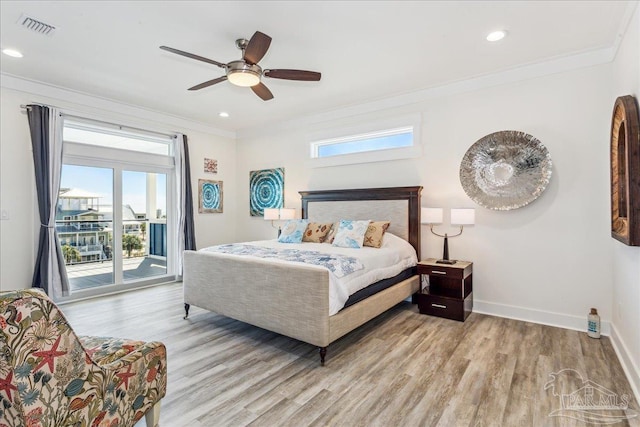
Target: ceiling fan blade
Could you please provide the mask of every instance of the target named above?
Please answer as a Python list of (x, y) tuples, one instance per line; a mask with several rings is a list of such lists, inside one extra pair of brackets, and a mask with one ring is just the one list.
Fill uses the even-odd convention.
[(266, 101), (273, 99), (273, 95), (269, 89), (262, 83), (260, 83), (256, 85), (251, 87), (252, 91), (262, 99)]
[(321, 78), (321, 73), (317, 72), (301, 70), (285, 69), (268, 69), (264, 71), (263, 75), (272, 78), (291, 80), (308, 81), (319, 81)]
[(183, 56), (193, 59), (212, 64), (222, 68), (226, 68), (226, 64), (221, 63), (198, 55), (193, 54), (166, 46), (160, 46), (160, 48), (169, 52)]
[(244, 52), (243, 58), (247, 63), (252, 64), (256, 64), (263, 58), (267, 51), (270, 45), (272, 38), (266, 34), (256, 31), (249, 41), (246, 48)]
[(187, 90), (193, 91), (205, 88), (227, 80), (227, 76), (223, 76), (221, 77), (207, 81), (192, 87)]

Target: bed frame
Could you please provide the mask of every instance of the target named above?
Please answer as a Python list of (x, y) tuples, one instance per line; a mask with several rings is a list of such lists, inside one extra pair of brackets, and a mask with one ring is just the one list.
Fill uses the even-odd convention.
[[(328, 271), (303, 265), (293, 266), (270, 263), (266, 260), (244, 259), (211, 252), (185, 251), (184, 258), (183, 287), (186, 319), (191, 304), (319, 347), (320, 361), (324, 365), (328, 345), (353, 330), (419, 291), (419, 276), (415, 275), (342, 310), (333, 316), (329, 316)], [(420, 198), (422, 186), (404, 187), (316, 191), (302, 191), (302, 217), (318, 222), (335, 222), (342, 218), (356, 219), (391, 220), (389, 231), (410, 242), (420, 258)]]

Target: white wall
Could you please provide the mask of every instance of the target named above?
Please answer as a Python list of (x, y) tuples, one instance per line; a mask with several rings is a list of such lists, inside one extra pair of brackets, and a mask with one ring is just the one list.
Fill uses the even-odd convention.
[[(37, 213), (32, 154), (27, 117), (21, 112), (20, 105), (34, 102), (57, 106), (79, 115), (162, 132), (180, 132), (186, 134), (189, 142), (196, 231), (198, 247), (233, 241), (235, 237), (234, 226), (236, 215), (236, 204), (232, 199), (236, 189), (235, 156), (235, 135), (222, 132), (182, 119), (72, 92), (24, 81), (10, 77), (2, 76), (0, 94), (0, 207), (9, 212), (9, 220), (0, 220), (0, 290), (30, 288), (37, 245), (39, 221)], [(224, 214), (197, 214), (198, 178), (223, 180), (225, 193)], [(203, 157), (218, 159), (218, 175), (203, 174)]]
[(0, 289), (4, 290), (30, 287), (34, 263), (34, 242), (37, 238), (35, 231), (40, 224), (36, 222), (37, 210), (35, 199), (33, 168), (33, 160), (26, 116), (21, 114), (19, 106), (23, 100), (17, 93), (0, 89), (0, 207), (9, 212), (9, 219), (0, 221)]
[[(629, 247), (611, 238), (610, 243), (613, 262), (613, 301), (612, 334), (616, 348), (626, 368), (628, 377), (635, 388), (636, 396), (640, 396), (640, 247)], [(613, 65), (613, 90), (609, 102), (611, 110), (617, 96), (632, 95), (640, 101), (640, 7), (638, 7), (621, 44)]]
[[(274, 232), (261, 220), (246, 215), (248, 200), (248, 175), (250, 170), (281, 166), (285, 168), (286, 206), (300, 208), (298, 190), (416, 185), (424, 186), (422, 205), (433, 207), (476, 207), (476, 225), (465, 229), (463, 236), (449, 240), (452, 258), (473, 260), (475, 310), (585, 330), (588, 308), (597, 306), (606, 326), (611, 318), (611, 258), (609, 228), (609, 202), (608, 133), (610, 114), (610, 65), (600, 65), (574, 71), (447, 96), (434, 97), (419, 103), (312, 124), (307, 120), (301, 127), (293, 124), (254, 131), (238, 140), (238, 240), (274, 237)], [(537, 137), (550, 151), (554, 166), (550, 185), (540, 198), (524, 208), (505, 212), (489, 210), (476, 205), (464, 193), (458, 178), (460, 161), (468, 148), (481, 137), (499, 130), (520, 130)], [(319, 129), (344, 126), (415, 112), (422, 113), (422, 131), (423, 157), (416, 159), (313, 169), (305, 165), (308, 155), (308, 136)], [(422, 229), (422, 257), (440, 257), (443, 239), (431, 235), (426, 227)]]

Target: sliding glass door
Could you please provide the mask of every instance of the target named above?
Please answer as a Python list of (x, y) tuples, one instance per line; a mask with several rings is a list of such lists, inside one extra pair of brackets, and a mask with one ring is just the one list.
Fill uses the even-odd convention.
[(85, 123), (65, 123), (64, 142), (65, 146), (56, 224), (56, 228), (65, 259), (72, 297), (92, 295), (175, 279), (175, 210), (173, 206), (175, 183), (172, 150), (172, 140), (168, 137), (162, 138)]
[(114, 267), (112, 262), (113, 234), (113, 169), (65, 164), (62, 169), (61, 186), (56, 217), (56, 229), (64, 257), (72, 293), (80, 290), (115, 284)]
[(166, 248), (167, 228), (166, 191), (166, 174), (150, 173), (131, 171), (123, 171), (122, 182), (123, 187), (122, 200), (122, 260), (124, 281), (133, 281), (166, 274), (167, 270), (166, 260), (167, 256)]

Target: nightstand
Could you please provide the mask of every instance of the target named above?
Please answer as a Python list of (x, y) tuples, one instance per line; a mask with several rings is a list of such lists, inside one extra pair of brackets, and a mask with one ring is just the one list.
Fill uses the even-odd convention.
[(454, 264), (438, 264), (435, 259), (428, 259), (417, 263), (417, 274), (428, 276), (429, 286), (416, 295), (418, 305), (420, 313), (447, 318), (460, 321), (464, 321), (472, 311), (473, 304), (472, 283), (472, 272), (473, 262), (458, 261)]

